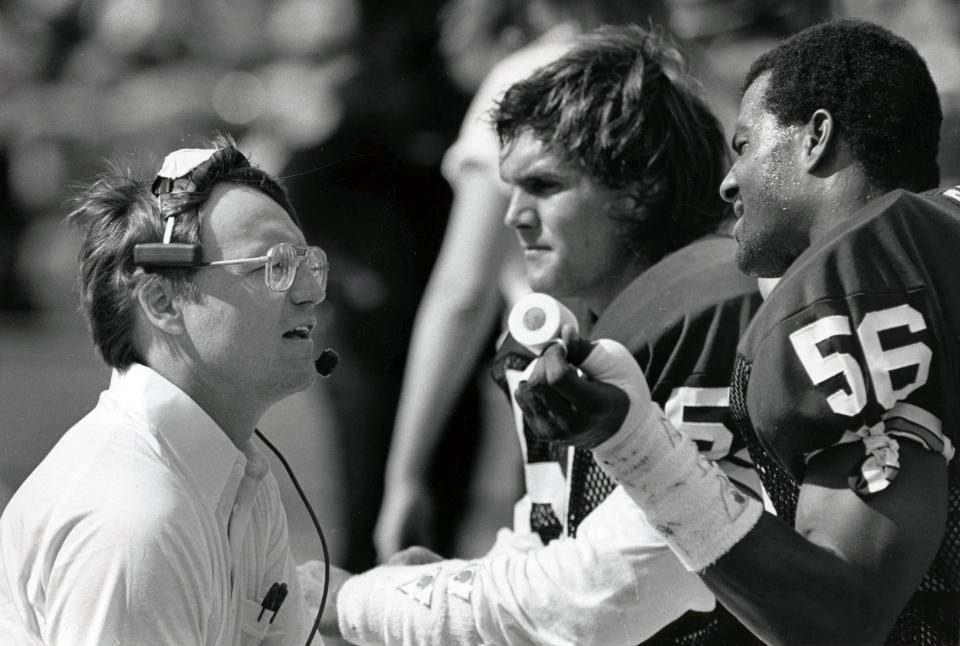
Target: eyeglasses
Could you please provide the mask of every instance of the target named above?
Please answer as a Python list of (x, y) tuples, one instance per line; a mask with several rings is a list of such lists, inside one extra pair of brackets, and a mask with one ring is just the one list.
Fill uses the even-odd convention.
[(199, 267), (219, 266), (256, 263), (265, 265), (266, 270), (264, 276), (266, 285), (271, 291), (284, 292), (290, 288), (296, 277), (300, 264), (305, 261), (309, 270), (325, 293), (329, 270), (329, 266), (325, 252), (318, 246), (299, 247), (290, 243), (282, 242), (272, 246), (264, 256), (236, 259), (214, 261), (193, 265)]

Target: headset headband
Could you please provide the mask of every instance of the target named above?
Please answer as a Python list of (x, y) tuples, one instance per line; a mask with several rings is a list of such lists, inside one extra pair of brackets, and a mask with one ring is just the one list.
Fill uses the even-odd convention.
[(182, 191), (192, 191), (196, 189), (195, 175), (200, 171), (204, 172), (209, 168), (213, 157), (219, 150), (215, 149), (180, 149), (168, 154), (165, 158), (151, 186), (151, 190), (155, 196)]

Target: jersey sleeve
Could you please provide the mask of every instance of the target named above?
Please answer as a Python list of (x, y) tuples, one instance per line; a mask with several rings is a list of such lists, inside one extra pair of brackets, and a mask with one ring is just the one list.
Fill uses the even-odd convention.
[(868, 453), (891, 440), (909, 439), (950, 459), (954, 444), (945, 432), (944, 418), (956, 415), (944, 395), (956, 386), (950, 365), (956, 339), (941, 310), (938, 282), (928, 269), (916, 235), (911, 241), (894, 221), (851, 231), (803, 262), (796, 273), (788, 274), (774, 291), (757, 320), (760, 333), (746, 344), (751, 371), (746, 398), (751, 421), (762, 443), (798, 481), (802, 479), (805, 461), (822, 450), (841, 443), (863, 441)]
[(797, 478), (806, 458), (830, 446), (884, 434), (913, 440), (945, 456), (952, 455), (951, 441), (942, 433), (942, 388), (937, 362), (943, 361), (943, 347), (931, 323), (932, 305), (924, 291), (899, 294), (857, 294), (842, 298), (823, 300), (791, 317), (772, 332), (754, 361), (748, 394), (748, 405), (762, 441)]

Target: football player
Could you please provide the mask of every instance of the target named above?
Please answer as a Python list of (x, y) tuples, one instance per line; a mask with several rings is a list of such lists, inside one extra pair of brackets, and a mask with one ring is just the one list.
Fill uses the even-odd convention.
[[(578, 298), (591, 312), (597, 328), (630, 344), (657, 384), (657, 395), (680, 425), (696, 434), (710, 454), (722, 458), (739, 450), (727, 422), (729, 373), (740, 334), (761, 301), (754, 281), (736, 270), (734, 239), (713, 233), (731, 214), (715, 190), (729, 164), (721, 126), (700, 97), (677, 48), (656, 32), (634, 26), (603, 28), (584, 37), (567, 54), (508, 89), (493, 116), (501, 141), (500, 175), (513, 189), (505, 222), (518, 233), (530, 287), (560, 298)], [(392, 562), (349, 580), (338, 593), (339, 625), (347, 639), (361, 643), (634, 645), (649, 638), (658, 643), (683, 643), (714, 624), (738, 644), (750, 634), (729, 615), (713, 614), (716, 600), (699, 578), (686, 570), (628, 497), (596, 466), (589, 451), (560, 450), (560, 461), (550, 459), (551, 451), (522, 435), (530, 496), (520, 503), (516, 531), (503, 530), (492, 552), (474, 561), (442, 560), (424, 550), (403, 551)], [(516, 385), (533, 356), (511, 341), (500, 352), (499, 382)], [(738, 468), (739, 475), (755, 476), (753, 470)]]
[[(749, 70), (732, 144), (737, 157), (720, 190), (738, 214), (738, 264), (749, 274), (780, 278), (741, 340), (731, 391), (731, 407), (772, 501), (771, 514), (738, 491), (659, 410), (625, 350), (604, 340), (584, 349), (568, 332), (570, 358), (587, 373), (622, 388), (578, 378), (559, 347), (549, 348), (517, 398), (535, 434), (590, 445), (602, 467), (620, 483), (691, 571), (697, 571), (725, 606), (767, 643), (850, 644), (957, 644), (960, 577), (960, 477), (953, 457), (958, 430), (960, 296), (953, 255), (960, 246), (960, 187), (930, 191), (939, 181), (937, 154), (941, 116), (937, 92), (924, 61), (910, 44), (876, 25), (843, 20), (808, 28), (759, 58)], [(608, 428), (607, 438), (597, 445), (597, 426)]]

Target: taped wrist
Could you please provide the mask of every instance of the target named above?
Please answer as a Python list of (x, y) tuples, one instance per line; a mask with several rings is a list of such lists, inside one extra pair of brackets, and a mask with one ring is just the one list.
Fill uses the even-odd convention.
[(762, 512), (762, 504), (739, 491), (716, 464), (702, 456), (692, 440), (668, 421), (657, 403), (652, 401), (643, 374), (624, 346), (603, 339), (579, 367), (592, 377), (621, 387), (630, 398), (630, 407), (624, 423), (615, 435), (594, 449), (595, 458), (605, 472), (624, 487), (625, 491), (644, 512), (649, 522), (664, 538), (688, 570), (701, 571), (723, 555), (755, 525)]
[(395, 645), (435, 644), (478, 645), (484, 643), (477, 630), (470, 600), (475, 566), (466, 561), (452, 560), (414, 566), (381, 566), (347, 580), (340, 589), (337, 601), (339, 624), (343, 637), (353, 643)]

